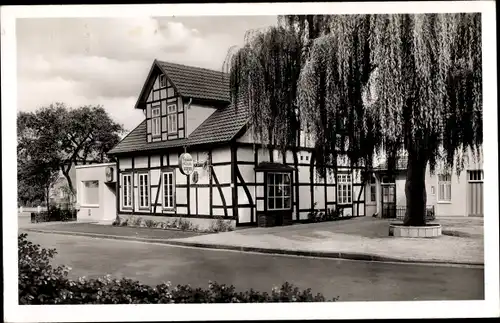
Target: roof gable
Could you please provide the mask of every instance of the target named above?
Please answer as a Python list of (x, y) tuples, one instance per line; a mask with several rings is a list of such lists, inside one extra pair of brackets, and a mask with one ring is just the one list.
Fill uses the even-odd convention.
[(136, 109), (143, 109), (142, 103), (146, 101), (149, 93), (158, 74), (164, 74), (169, 82), (174, 88), (178, 95), (182, 97), (214, 102), (226, 104), (229, 103), (229, 74), (218, 71), (202, 68), (155, 60), (152, 65), (145, 82), (142, 88), (135, 106)]
[(107, 153), (111, 155), (117, 154), (173, 148), (187, 146), (192, 146), (208, 144), (216, 144), (227, 143), (236, 137), (247, 124), (249, 119), (248, 109), (246, 105), (238, 104), (238, 106), (231, 104), (223, 108), (218, 109), (203, 122), (199, 127), (194, 130), (188, 138), (154, 142), (147, 142), (146, 135), (146, 120), (141, 123), (133, 130), (119, 143), (114, 148)]

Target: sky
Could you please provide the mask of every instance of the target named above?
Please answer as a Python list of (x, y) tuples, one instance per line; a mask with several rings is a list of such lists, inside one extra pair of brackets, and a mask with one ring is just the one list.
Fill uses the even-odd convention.
[(92, 18), (30, 18), (18, 19), (16, 27), (17, 39), (18, 111), (34, 111), (38, 108), (57, 102), (62, 102), (71, 107), (78, 107), (84, 105), (102, 105), (115, 121), (123, 125), (129, 131), (136, 127), (144, 117), (142, 112), (133, 108), (154, 59), (214, 69), (221, 70), (229, 48), (243, 45), (246, 30), (264, 28), (276, 24), (277, 16), (233, 16), (203, 17)]

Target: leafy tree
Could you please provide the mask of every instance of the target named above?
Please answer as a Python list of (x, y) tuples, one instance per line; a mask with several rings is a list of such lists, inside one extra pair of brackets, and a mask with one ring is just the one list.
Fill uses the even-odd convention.
[(393, 168), (399, 152), (404, 151), (408, 157), (406, 185), (405, 190), (407, 202), (405, 225), (425, 226), (425, 209), (426, 205), (425, 174), (428, 165), (433, 173), (439, 160), (443, 161), (448, 168), (455, 167), (457, 173), (461, 172), (469, 150), (478, 158), (482, 142), (481, 45), (481, 15), (474, 13), (461, 14), (446, 14), (338, 16), (332, 19), (331, 34), (319, 37), (314, 41), (307, 61), (303, 67), (298, 87), (299, 106), (302, 110), (301, 114), (316, 138), (318, 155), (324, 160), (335, 162), (336, 136), (341, 133), (351, 163), (370, 163), (374, 153), (383, 151), (388, 159), (389, 169)]
[(58, 165), (39, 161), (30, 160), (28, 161), (24, 161), (18, 164), (18, 193), (20, 197), (26, 201), (26, 199), (31, 199), (31, 203), (34, 199), (45, 200), (46, 202), (47, 208), (49, 208), (50, 200), (50, 191), (51, 189), (58, 179), (60, 174)]
[(101, 106), (85, 106), (73, 109), (61, 103), (56, 103), (47, 107), (43, 107), (34, 112), (20, 112), (17, 119), (18, 131), (18, 158), (27, 161), (32, 161), (38, 165), (50, 165), (60, 170), (67, 180), (70, 190), (74, 193), (74, 187), (70, 175), (71, 168), (79, 164), (108, 162), (108, 158), (105, 153), (118, 143), (123, 130), (122, 126), (114, 122)]

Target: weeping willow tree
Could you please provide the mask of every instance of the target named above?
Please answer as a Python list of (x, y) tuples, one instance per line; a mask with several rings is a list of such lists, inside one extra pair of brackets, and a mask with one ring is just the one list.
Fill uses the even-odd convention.
[[(230, 49), (223, 68), (230, 71), (230, 94), (233, 104), (242, 102), (249, 110), (249, 126), (256, 142), (259, 142), (270, 149), (279, 148), (285, 157), (286, 148), (291, 148), (295, 166), (298, 167), (297, 147), (299, 140), (298, 135), (300, 128), (298, 109), (296, 105), (297, 85), (303, 59), (303, 41), (295, 29), (284, 26), (275, 26), (265, 30), (253, 30), (246, 33), (244, 46), (236, 50), (234, 48)], [(294, 179), (298, 181), (298, 173)], [(298, 194), (298, 185), (295, 193)]]
[(299, 128), (296, 103), (297, 83), (300, 73), (302, 44), (301, 40), (294, 31), (281, 27), (272, 27), (266, 30), (256, 31), (247, 34), (244, 46), (236, 51), (228, 53), (225, 64), (225, 68), (230, 70), (230, 89), (231, 101), (235, 103), (242, 100), (250, 110), (250, 123), (255, 139), (263, 143), (284, 149), (296, 145), (297, 135)]
[(433, 173), (439, 160), (448, 168), (455, 168), (459, 175), (471, 150), (475, 158), (479, 157), (482, 142), (481, 39), (481, 14), (468, 14), (366, 15), (334, 16), (331, 21), (330, 33), (315, 39), (301, 73), (298, 85), (298, 102), (302, 119), (312, 133), (316, 141), (319, 175), (324, 176), (326, 164), (336, 164), (338, 152), (347, 155), (352, 166), (360, 163), (371, 166), (374, 153), (383, 153), (387, 157), (389, 170), (393, 169), (396, 158), (401, 151), (406, 152), (408, 159), (405, 191), (407, 208), (404, 225), (425, 226), (426, 197), (425, 176), (427, 166)]

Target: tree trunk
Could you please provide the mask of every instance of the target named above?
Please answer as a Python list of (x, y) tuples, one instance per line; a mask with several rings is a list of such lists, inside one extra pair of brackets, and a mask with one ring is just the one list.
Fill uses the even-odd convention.
[(408, 159), (406, 183), (405, 185), (406, 205), (406, 212), (404, 220), (404, 226), (424, 226), (426, 223), (426, 207), (427, 197), (425, 185), (425, 176), (427, 164), (427, 158), (410, 154)]
[(69, 172), (71, 168), (71, 165), (67, 170), (63, 168), (62, 172), (66, 179), (68, 184), (68, 186), (70, 190), (73, 195), (75, 194), (75, 192), (71, 178)]
[(298, 186), (299, 180), (298, 171), (299, 171), (298, 150), (296, 146), (294, 146), (293, 149), (293, 159), (295, 170), (295, 180), (294, 178), (295, 184), (295, 194), (296, 212), (296, 217), (298, 221), (300, 219), (299, 204), (299, 184)]
[(49, 211), (50, 197), (50, 185), (46, 187), (46, 205), (47, 211)]

